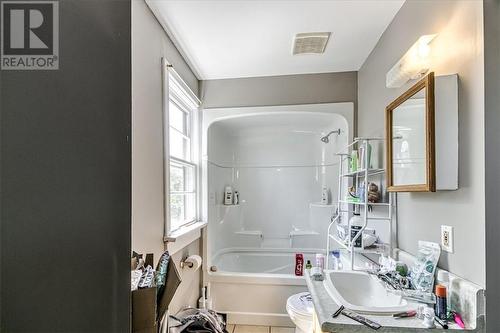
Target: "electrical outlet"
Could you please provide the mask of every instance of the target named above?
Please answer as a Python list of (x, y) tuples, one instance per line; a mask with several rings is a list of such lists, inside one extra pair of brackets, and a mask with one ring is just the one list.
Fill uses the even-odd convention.
[(453, 253), (453, 227), (444, 225), (442, 225), (441, 228), (441, 246), (442, 250), (447, 251), (445, 252)]

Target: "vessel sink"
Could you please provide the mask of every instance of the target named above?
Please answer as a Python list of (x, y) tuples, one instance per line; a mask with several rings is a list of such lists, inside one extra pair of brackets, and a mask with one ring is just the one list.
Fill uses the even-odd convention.
[(411, 310), (410, 306), (408, 302), (400, 296), (386, 289), (382, 282), (374, 275), (361, 271), (332, 271), (326, 270), (325, 273), (324, 285), (327, 290), (329, 295), (334, 299), (337, 304), (341, 304), (346, 308), (354, 311), (369, 314), (391, 314)]

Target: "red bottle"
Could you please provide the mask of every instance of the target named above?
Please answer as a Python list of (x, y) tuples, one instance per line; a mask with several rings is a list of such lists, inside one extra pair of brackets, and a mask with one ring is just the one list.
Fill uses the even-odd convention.
[(303, 274), (304, 261), (303, 254), (301, 253), (297, 253), (296, 256), (295, 271), (295, 275), (298, 276), (302, 276)]

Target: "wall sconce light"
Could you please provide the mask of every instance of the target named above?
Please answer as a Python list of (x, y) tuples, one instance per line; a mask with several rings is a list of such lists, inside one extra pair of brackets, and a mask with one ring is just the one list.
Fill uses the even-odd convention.
[(437, 34), (425, 35), (420, 37), (405, 54), (386, 74), (386, 88), (396, 88), (400, 87), (410, 80), (418, 79), (424, 76), (429, 71), (430, 67), (429, 57), (430, 51), (430, 44)]

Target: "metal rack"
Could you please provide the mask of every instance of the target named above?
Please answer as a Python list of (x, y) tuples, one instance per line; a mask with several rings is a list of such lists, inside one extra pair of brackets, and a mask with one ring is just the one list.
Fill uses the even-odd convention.
[[(388, 192), (388, 198), (387, 202), (382, 202), (372, 203), (368, 202), (368, 179), (373, 176), (381, 175), (385, 175), (385, 169), (371, 169), (369, 163), (368, 148), (370, 141), (382, 141), (382, 138), (355, 138), (354, 141), (337, 154), (339, 157), (339, 181), (337, 195), (337, 212), (332, 218), (327, 230), (327, 253), (326, 264), (329, 268), (329, 254), (332, 247), (330, 242), (334, 241), (342, 248), (350, 252), (351, 270), (354, 270), (355, 253), (366, 254), (380, 254), (391, 253), (394, 247), (393, 232), (393, 201), (392, 194)], [(389, 243), (383, 244), (379, 243), (375, 246), (368, 248), (355, 249), (354, 244), (359, 237), (362, 237), (363, 232), (366, 228), (369, 220), (380, 220), (387, 221), (389, 230)], [(349, 152), (355, 144), (363, 147), (365, 153), (364, 164), (360, 170), (344, 172), (344, 162), (349, 160), (350, 156)], [(343, 189), (347, 180), (351, 179), (357, 184), (363, 180), (364, 192), (363, 201), (357, 202), (343, 199)], [(350, 217), (354, 210), (348, 209), (357, 205), (359, 208), (364, 210), (364, 222), (362, 227), (351, 240), (351, 226)], [(330, 234), (333, 226), (339, 223), (345, 213), (348, 217), (346, 239), (342, 240), (335, 235)], [(370, 207), (385, 207), (388, 211), (387, 216), (369, 217)], [(347, 205), (347, 209), (342, 208)]]

